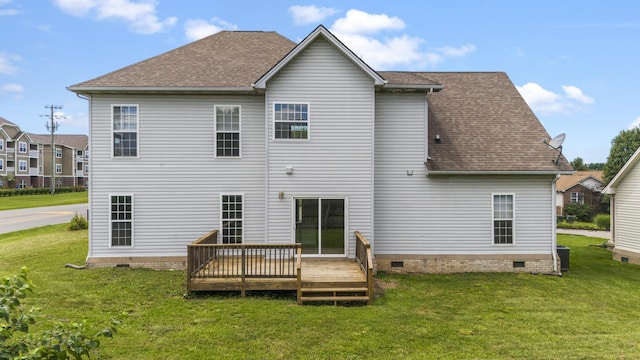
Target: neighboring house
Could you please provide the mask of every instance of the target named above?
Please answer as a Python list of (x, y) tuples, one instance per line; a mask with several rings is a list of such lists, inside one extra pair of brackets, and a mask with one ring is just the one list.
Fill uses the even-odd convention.
[(89, 266), (112, 266), (122, 264), (155, 268), (184, 268), (188, 244), (214, 229), (220, 229), (220, 244), (301, 244), (304, 257), (355, 257), (355, 231), (359, 231), (371, 242), (378, 270), (412, 272), (510, 271), (557, 272), (555, 233), (555, 176), (573, 172), (564, 156), (554, 163), (557, 153), (540, 140), (550, 137), (504, 72), (376, 72), (321, 25), (297, 44), (274, 32), (224, 31), (158, 56), (68, 88), (89, 98), (91, 159), (89, 250), (87, 260)]
[(34, 187), (49, 187), (51, 182), (51, 173), (53, 168), (55, 172), (56, 186), (86, 186), (88, 175), (88, 135), (55, 135), (54, 143), (55, 151), (54, 156), (55, 170), (52, 166), (51, 135), (40, 135), (23, 132), (16, 124), (0, 117), (0, 188), (7, 187), (29, 188)]
[(603, 190), (604, 194), (610, 195), (611, 223), (611, 241), (614, 245), (613, 252), (613, 257), (615, 260), (640, 264), (640, 167), (636, 166), (640, 158), (640, 149), (638, 149)]
[(556, 187), (557, 193), (557, 215), (564, 215), (564, 209), (567, 205), (574, 204), (586, 204), (590, 206), (595, 210), (600, 208), (602, 199), (603, 171), (595, 170), (590, 171), (578, 171), (574, 174), (562, 175), (558, 179)]

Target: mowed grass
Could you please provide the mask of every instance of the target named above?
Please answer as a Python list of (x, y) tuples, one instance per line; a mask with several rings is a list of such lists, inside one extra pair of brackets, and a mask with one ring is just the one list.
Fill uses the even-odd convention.
[(384, 275), (376, 277), (379, 294), (373, 306), (296, 305), (294, 293), (256, 293), (242, 299), (236, 292), (200, 295), (185, 299), (185, 273), (181, 271), (156, 271), (122, 268), (75, 270), (63, 267), (65, 263), (83, 264), (86, 254), (87, 231), (72, 232), (60, 225), (7, 234), (0, 242), (0, 276), (16, 273), (23, 266), (28, 266), (37, 290), (28, 303), (40, 307), (46, 319), (77, 321), (85, 319), (96, 329), (123, 311), (128, 314), (124, 319), (125, 324), (115, 338), (103, 340), (98, 356), (110, 359), (473, 359), (640, 359), (640, 267), (611, 261), (611, 252), (599, 247), (603, 239), (561, 235), (558, 242), (570, 247), (571, 270), (562, 277), (525, 274)]
[(50, 206), (65, 205), (88, 203), (88, 191), (83, 192), (77, 192), (63, 193), (51, 195), (50, 194), (44, 195), (25, 195), (1, 197), (0, 200), (0, 211), (5, 210)]

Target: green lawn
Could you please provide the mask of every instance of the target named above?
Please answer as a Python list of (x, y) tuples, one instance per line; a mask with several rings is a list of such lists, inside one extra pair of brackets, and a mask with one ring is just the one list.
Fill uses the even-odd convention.
[(48, 206), (65, 205), (87, 203), (88, 201), (88, 192), (77, 192), (63, 193), (51, 195), (50, 194), (44, 195), (25, 195), (4, 197), (0, 198), (0, 211), (7, 210)]
[(87, 231), (71, 232), (60, 225), (8, 234), (0, 242), (0, 276), (16, 273), (24, 264), (30, 268), (30, 275), (38, 289), (28, 302), (40, 307), (47, 318), (77, 320), (86, 319), (97, 327), (123, 311), (128, 312), (124, 326), (115, 338), (104, 340), (98, 356), (109, 359), (279, 359), (372, 359), (625, 359), (640, 358), (640, 286), (640, 267), (611, 261), (611, 253), (599, 246), (603, 239), (559, 235), (559, 243), (570, 247), (571, 270), (562, 277), (522, 274), (390, 275), (378, 275), (377, 280), (381, 292), (372, 306), (338, 306), (296, 305), (294, 294), (255, 294), (242, 299), (236, 293), (200, 296), (184, 299), (185, 273), (181, 271), (166, 272), (116, 268), (108, 269), (74, 270), (64, 267), (65, 263), (82, 264), (86, 255)]

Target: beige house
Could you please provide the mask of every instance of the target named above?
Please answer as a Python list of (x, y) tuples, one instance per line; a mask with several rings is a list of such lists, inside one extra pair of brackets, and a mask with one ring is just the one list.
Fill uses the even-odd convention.
[(50, 187), (53, 171), (56, 186), (87, 186), (88, 173), (88, 135), (55, 135), (53, 153), (51, 145), (51, 136), (27, 133), (20, 130), (18, 125), (0, 117), (0, 188), (17, 188)]

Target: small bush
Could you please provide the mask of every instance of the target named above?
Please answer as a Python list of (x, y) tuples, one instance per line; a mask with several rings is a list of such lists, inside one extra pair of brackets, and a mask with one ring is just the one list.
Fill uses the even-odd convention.
[(606, 214), (598, 214), (595, 218), (595, 222), (598, 227), (599, 228), (603, 230), (610, 230), (610, 215)]
[(591, 222), (593, 215), (593, 210), (591, 206), (584, 204), (570, 204), (565, 207), (565, 216), (575, 216), (578, 221), (587, 222)]
[(80, 230), (87, 229), (88, 227), (88, 221), (85, 217), (81, 215), (75, 214), (73, 218), (71, 219), (69, 229), (72, 230)]
[(598, 226), (594, 223), (581, 222), (577, 222), (571, 223), (564, 221), (557, 223), (557, 228), (566, 229), (590, 230), (599, 230)]

